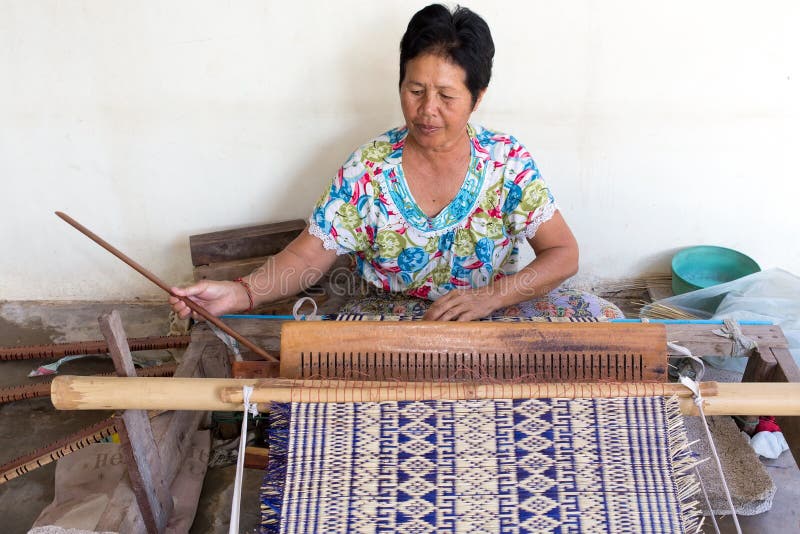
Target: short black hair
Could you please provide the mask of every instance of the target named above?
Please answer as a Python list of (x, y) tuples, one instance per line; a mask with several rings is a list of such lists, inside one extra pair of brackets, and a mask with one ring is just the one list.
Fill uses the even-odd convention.
[(495, 49), (490, 30), (485, 20), (468, 8), (457, 6), (452, 12), (442, 4), (432, 4), (414, 14), (400, 43), (400, 85), (404, 80), (407, 62), (421, 55), (429, 53), (443, 56), (466, 71), (466, 85), (472, 96), (472, 105), (476, 104), (480, 92), (488, 87), (491, 76), (492, 63)]

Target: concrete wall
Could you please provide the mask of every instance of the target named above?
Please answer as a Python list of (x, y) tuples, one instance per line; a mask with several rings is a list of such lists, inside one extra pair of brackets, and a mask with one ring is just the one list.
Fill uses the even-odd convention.
[[(321, 190), (351, 149), (371, 136), (400, 123), (396, 76), (398, 42), (412, 13), (426, 1), (268, 1), (74, 2), (7, 0), (0, 4), (0, 213), (0, 299), (122, 299), (157, 296), (159, 291), (51, 214), (63, 209), (170, 282), (187, 281), (191, 272), (187, 239), (190, 234), (306, 216)], [(800, 31), (800, 8), (796, 1), (640, 1), (504, 2), (475, 0), (468, 5), (488, 19), (497, 47), (493, 84), (474, 121), (514, 134), (532, 150), (582, 245), (581, 276), (614, 278), (665, 269), (671, 252), (688, 244), (713, 243), (745, 250), (762, 264), (800, 272), (797, 149), (800, 144)]]

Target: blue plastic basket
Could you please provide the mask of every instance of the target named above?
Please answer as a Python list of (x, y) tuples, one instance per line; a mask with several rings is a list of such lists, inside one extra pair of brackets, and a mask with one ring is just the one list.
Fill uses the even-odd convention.
[(732, 249), (716, 246), (695, 246), (681, 250), (672, 257), (672, 288), (675, 295), (704, 288), (731, 281), (761, 271), (760, 267), (753, 259), (742, 253)]

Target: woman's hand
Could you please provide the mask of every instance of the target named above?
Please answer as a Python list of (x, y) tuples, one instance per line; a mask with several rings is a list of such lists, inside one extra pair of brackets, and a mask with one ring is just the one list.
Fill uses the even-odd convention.
[(485, 317), (500, 307), (497, 302), (495, 292), (492, 286), (473, 289), (459, 289), (453, 290), (436, 300), (422, 318), (425, 320), (454, 321), (471, 321)]
[[(247, 309), (249, 305), (249, 301), (246, 290), (242, 284), (235, 282), (205, 280), (183, 288), (172, 287), (171, 291), (176, 295), (187, 297), (201, 306), (213, 315), (217, 316), (236, 311)], [(181, 319), (188, 317), (193, 312), (183, 301), (171, 295), (168, 302)]]

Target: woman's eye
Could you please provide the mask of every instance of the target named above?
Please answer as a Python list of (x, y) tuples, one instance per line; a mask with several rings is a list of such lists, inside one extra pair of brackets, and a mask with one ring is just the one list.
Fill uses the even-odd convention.
[(443, 94), (441, 95), (442, 99), (447, 100), (451, 100), (453, 97), (449, 95), (445, 95)]
[(423, 91), (421, 90), (412, 90), (411, 93), (416, 96), (421, 96), (423, 93)]

